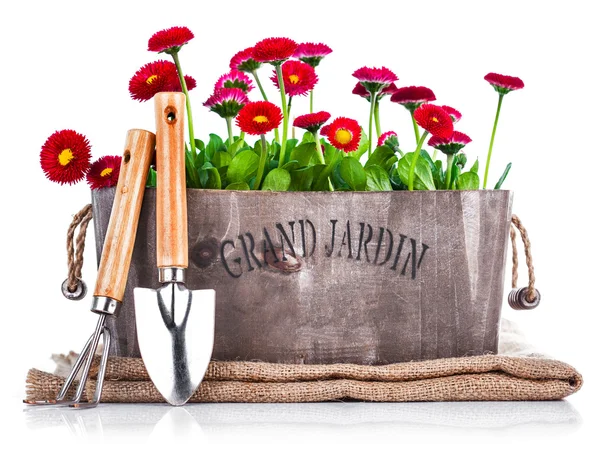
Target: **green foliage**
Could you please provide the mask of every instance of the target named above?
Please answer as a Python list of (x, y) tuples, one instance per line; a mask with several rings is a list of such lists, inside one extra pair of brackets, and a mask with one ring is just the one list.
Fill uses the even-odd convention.
[[(368, 149), (367, 135), (363, 132), (359, 147), (356, 152), (346, 153), (338, 150), (322, 138), (321, 143), (322, 155), (317, 149), (314, 136), (306, 131), (300, 139), (288, 139), (283, 166), (279, 165), (281, 146), (276, 142), (267, 143), (267, 152), (260, 191), (390, 191), (407, 190), (409, 169), (414, 153), (407, 153), (401, 157), (398, 152), (385, 145), (376, 148), (369, 157), (364, 156)], [(186, 148), (185, 157), (187, 186), (191, 188), (246, 190), (254, 188), (260, 163), (261, 143), (260, 139), (248, 144), (243, 137), (233, 137), (231, 144), (214, 134), (210, 134), (208, 142), (195, 139), (196, 150), (192, 151)], [(446, 189), (447, 170), (445, 160), (434, 160), (426, 150), (421, 150), (416, 164), (414, 184), (415, 190), (437, 190)], [(450, 171), (450, 189), (465, 190), (475, 190), (480, 188), (479, 161), (475, 160), (472, 165), (468, 166), (468, 155), (461, 153), (456, 156)], [(152, 187), (156, 185), (156, 171), (151, 168), (148, 175), (147, 186)], [(510, 162), (494, 188), (500, 189), (511, 167)]]

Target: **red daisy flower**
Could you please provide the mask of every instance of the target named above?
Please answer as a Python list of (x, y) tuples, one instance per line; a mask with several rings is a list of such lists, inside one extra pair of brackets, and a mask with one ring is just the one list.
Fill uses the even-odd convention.
[(389, 131), (384, 133), (378, 138), (377, 146), (379, 147), (383, 145), (387, 145), (388, 140), (389, 141), (394, 141), (395, 139), (395, 143), (399, 143), (398, 142), (397, 134), (393, 131)]
[[(152, 98), (158, 92), (170, 91), (181, 92), (182, 90), (175, 63), (164, 60), (161, 60), (149, 63), (140, 68), (129, 81), (129, 91), (133, 100), (146, 101)], [(194, 78), (186, 75), (184, 77), (188, 91), (196, 87), (196, 82)]]
[(371, 93), (376, 93), (387, 87), (398, 79), (395, 73), (385, 67), (377, 68), (361, 67), (354, 72), (353, 74), (365, 88), (365, 89)]
[(424, 104), (415, 110), (414, 114), (414, 118), (417, 124), (434, 136), (439, 136), (443, 138), (449, 138), (452, 134), (454, 130), (452, 119), (449, 114), (447, 114), (445, 110), (439, 106), (428, 104)]
[(87, 174), (86, 179), (88, 184), (92, 190), (107, 187), (116, 186), (118, 181), (122, 159), (121, 156), (103, 156), (92, 164)]
[(256, 44), (253, 49), (252, 54), (252, 58), (258, 62), (268, 62), (274, 65), (280, 64), (292, 56), (296, 50), (298, 46), (296, 42), (288, 38), (266, 38)]
[[(305, 95), (311, 90), (312, 90), (318, 81), (318, 77), (313, 67), (306, 63), (294, 60), (289, 60), (284, 63), (281, 68), (283, 77), (285, 93), (289, 96)], [(273, 75), (271, 79), (279, 89), (279, 85), (276, 71), (274, 70)]]
[(307, 130), (314, 134), (317, 131), (329, 120), (331, 116), (328, 112), (322, 111), (319, 112), (302, 115), (298, 117), (294, 120), (293, 126), (299, 128)]
[(452, 119), (454, 123), (456, 123), (462, 118), (462, 114), (457, 110), (449, 106), (445, 105), (441, 107), (449, 114)]
[(324, 57), (332, 52), (332, 49), (328, 46), (322, 43), (312, 43), (301, 43), (296, 50), (293, 55), (293, 57), (298, 59), (305, 63), (310, 64), (313, 68), (319, 65), (320, 62)]
[(242, 89), (246, 93), (247, 93), (254, 88), (251, 79), (242, 72), (237, 70), (231, 70), (230, 72), (223, 75), (219, 78), (215, 85), (215, 90), (226, 88), (238, 88)]
[(230, 69), (245, 72), (251, 73), (255, 71), (261, 67), (261, 63), (254, 60), (253, 55), (254, 47), (250, 47), (236, 53), (231, 59), (230, 62)]
[[(363, 83), (358, 82), (353, 89), (352, 93), (360, 96), (364, 98), (370, 102), (370, 94), (367, 90), (362, 84)], [(397, 89), (396, 84), (392, 83), (383, 89), (378, 95), (377, 100), (381, 100), (384, 96), (393, 94)]]
[(361, 139), (361, 129), (357, 121), (349, 118), (342, 117), (338, 117), (328, 126), (327, 137), (329, 141), (334, 147), (347, 153), (357, 150)]
[(324, 137), (327, 137), (330, 130), (331, 124), (330, 125), (326, 125), (322, 127), (320, 131), (320, 135)]
[(524, 88), (524, 82), (520, 78), (516, 77), (503, 75), (495, 73), (489, 73), (483, 78), (492, 85), (497, 92), (501, 94), (506, 94), (512, 91)]
[(263, 135), (279, 126), (283, 118), (281, 109), (272, 103), (267, 101), (259, 101), (246, 104), (239, 113), (236, 122), (237, 126), (245, 133), (253, 135)]
[(432, 90), (426, 87), (420, 86), (409, 86), (407, 87), (400, 88), (391, 96), (391, 101), (402, 105), (412, 113), (422, 104), (437, 100)]
[(171, 54), (176, 53), (181, 49), (181, 47), (194, 38), (194, 34), (186, 27), (170, 27), (172, 28), (165, 29), (155, 33), (148, 41), (148, 50), (154, 52), (163, 52)]
[(216, 89), (215, 92), (202, 104), (223, 118), (233, 118), (238, 114), (245, 104), (249, 103), (249, 100), (244, 91), (238, 88), (224, 88), (220, 89)]
[(42, 147), (40, 154), (40, 164), (47, 178), (52, 181), (62, 184), (73, 184), (83, 179), (85, 175), (90, 167), (91, 149), (89, 142), (85, 136), (72, 130), (59, 130), (52, 134), (46, 141)]
[(470, 137), (462, 132), (454, 131), (452, 135), (448, 138), (444, 138), (439, 136), (433, 136), (428, 140), (428, 145), (437, 149), (448, 155), (453, 155), (457, 153), (466, 145), (472, 141)]

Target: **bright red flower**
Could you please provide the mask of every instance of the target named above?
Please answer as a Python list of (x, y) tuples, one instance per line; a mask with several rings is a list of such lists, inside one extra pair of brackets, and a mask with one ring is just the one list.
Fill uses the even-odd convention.
[(267, 38), (260, 41), (253, 47), (252, 58), (258, 62), (268, 62), (276, 65), (280, 64), (292, 56), (296, 50), (298, 46), (296, 42), (288, 38)]
[(454, 131), (452, 135), (448, 138), (444, 138), (439, 136), (432, 136), (428, 142), (428, 145), (437, 149), (448, 155), (453, 155), (459, 152), (464, 146), (472, 141), (470, 137), (462, 132)]
[(421, 86), (407, 86), (409, 87), (398, 88), (391, 98), (391, 101), (402, 105), (412, 113), (421, 105), (428, 102), (435, 101), (436, 99), (435, 95), (431, 89)]
[(238, 88), (242, 89), (246, 93), (247, 93), (254, 88), (251, 79), (242, 72), (237, 70), (231, 70), (230, 72), (223, 75), (219, 78), (215, 85), (215, 90), (226, 88)]
[(454, 130), (452, 119), (448, 113), (444, 109), (439, 106), (428, 104), (424, 104), (415, 110), (414, 114), (414, 118), (417, 124), (434, 136), (439, 136), (443, 138), (449, 138), (452, 134)]
[(396, 143), (397, 141), (397, 134), (393, 131), (389, 131), (384, 133), (378, 138), (377, 146), (379, 147), (385, 144), (388, 141), (393, 139), (391, 138), (395, 138)]
[(513, 90), (516, 90), (524, 88), (524, 82), (520, 78), (516, 77), (503, 75), (495, 73), (489, 73), (483, 78), (492, 85), (497, 92), (501, 94), (506, 94)]
[[(146, 101), (152, 98), (157, 92), (181, 92), (182, 90), (175, 63), (164, 60), (161, 60), (149, 63), (140, 68), (129, 81), (129, 91), (133, 100)], [(194, 78), (186, 75), (184, 77), (188, 91), (196, 87), (196, 82)]]
[(122, 158), (119, 156), (105, 156), (92, 163), (86, 177), (87, 182), (92, 190), (107, 187), (116, 186), (118, 181)]
[(293, 123), (294, 127), (305, 129), (313, 133), (313, 134), (317, 131), (329, 120), (331, 116), (328, 112), (322, 111), (319, 112), (302, 115), (296, 118)]
[(236, 116), (244, 106), (250, 101), (243, 90), (238, 88), (223, 88), (221, 89), (216, 89), (214, 93), (202, 104), (207, 107), (212, 111), (224, 118), (232, 118)]
[(449, 106), (445, 105), (441, 107), (450, 115), (454, 123), (456, 123), (462, 118), (462, 114), (457, 110)]
[(72, 130), (60, 130), (52, 134), (46, 141), (42, 147), (40, 154), (40, 164), (47, 178), (52, 181), (62, 184), (73, 184), (83, 179), (90, 167), (91, 149), (89, 142), (85, 136)]
[(261, 67), (261, 63), (254, 60), (253, 55), (254, 47), (250, 47), (236, 53), (231, 59), (230, 62), (230, 69), (235, 70), (251, 73), (255, 71)]
[(361, 128), (357, 121), (353, 119), (342, 117), (338, 117), (328, 126), (327, 135), (328, 140), (334, 147), (347, 153), (357, 150), (361, 139)]
[(179, 51), (181, 47), (194, 38), (194, 34), (186, 27), (170, 27), (172, 28), (165, 29), (155, 33), (148, 41), (148, 50), (154, 52), (163, 52), (171, 54)]
[(361, 84), (365, 87), (365, 89), (371, 93), (377, 93), (384, 89), (394, 82), (398, 79), (395, 73), (385, 67), (377, 68), (361, 67), (355, 71), (352, 75), (358, 79)]
[(267, 101), (248, 102), (242, 109), (237, 117), (236, 122), (237, 126), (245, 133), (253, 135), (263, 135), (279, 126), (283, 118), (281, 109), (272, 103)]
[[(306, 95), (311, 90), (312, 90), (318, 81), (318, 77), (313, 67), (308, 64), (294, 60), (289, 60), (284, 63), (281, 68), (283, 77), (285, 93), (289, 96)], [(271, 79), (279, 89), (279, 85), (276, 71), (274, 70), (273, 75)]]
[(296, 50), (293, 55), (293, 57), (298, 59), (314, 67), (318, 66), (320, 62), (324, 57), (332, 52), (332, 49), (328, 46), (322, 43), (312, 43), (301, 43)]

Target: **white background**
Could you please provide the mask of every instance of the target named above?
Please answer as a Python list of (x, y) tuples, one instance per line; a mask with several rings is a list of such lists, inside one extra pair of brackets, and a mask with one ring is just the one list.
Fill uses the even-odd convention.
[[(510, 444), (520, 454), (533, 449), (553, 454), (591, 444), (599, 423), (598, 311), (598, 104), (598, 27), (594, 1), (477, 1), (296, 1), (146, 2), (3, 2), (0, 13), (0, 41), (3, 53), (0, 74), (1, 101), (0, 202), (2, 275), (2, 356), (0, 411), (2, 444), (16, 443), (11, 452), (27, 453), (38, 447), (54, 452), (133, 451), (110, 443), (142, 445), (154, 451), (164, 443), (172, 451), (176, 442), (219, 445), (260, 444), (241, 451), (265, 451), (272, 445), (287, 445), (286, 452), (298, 452), (310, 444), (333, 453), (339, 445), (364, 445), (418, 443), (423, 454), (467, 452), (467, 444), (487, 444), (481, 451), (494, 454)], [(321, 63), (314, 107), (355, 118), (366, 126), (369, 104), (350, 93), (356, 81), (350, 75), (359, 66), (387, 66), (399, 75), (398, 85), (424, 85), (434, 89), (439, 103), (451, 105), (464, 113), (458, 129), (474, 138), (466, 150), (470, 158), (485, 157), (498, 96), (482, 77), (490, 71), (522, 77), (527, 87), (506, 96), (497, 134), (491, 175), (494, 182), (508, 160), (514, 165), (505, 187), (515, 191), (514, 209), (530, 232), (542, 305), (535, 311), (518, 313), (504, 306), (504, 316), (518, 322), (536, 347), (579, 368), (585, 379), (583, 390), (565, 402), (545, 404), (394, 404), (325, 404), (290, 406), (217, 406), (182, 409), (105, 406), (88, 415), (35, 414), (21, 405), (26, 370), (33, 366), (51, 369), (50, 354), (78, 350), (93, 329), (96, 317), (88, 311), (89, 300), (71, 303), (62, 298), (59, 286), (66, 276), (65, 232), (72, 215), (91, 200), (85, 183), (63, 188), (46, 180), (39, 166), (39, 148), (53, 131), (70, 127), (88, 136), (95, 157), (120, 153), (128, 128), (153, 129), (152, 105), (130, 100), (127, 81), (140, 66), (158, 57), (146, 51), (148, 38), (156, 31), (175, 25), (187, 25), (197, 36), (180, 54), (184, 70), (199, 82), (192, 94), (197, 137), (205, 138), (213, 130), (225, 136), (225, 123), (202, 106), (218, 76), (228, 71), (229, 58), (236, 52), (268, 36), (288, 36), (298, 41), (325, 42), (335, 51)], [(382, 107), (383, 130), (396, 129), (408, 149), (413, 138), (407, 111), (387, 102)], [(95, 277), (95, 253), (89, 236), (84, 277), (91, 287)], [(273, 99), (278, 100), (269, 80), (270, 68), (259, 72)], [(307, 111), (307, 99), (294, 104), (295, 115)]]

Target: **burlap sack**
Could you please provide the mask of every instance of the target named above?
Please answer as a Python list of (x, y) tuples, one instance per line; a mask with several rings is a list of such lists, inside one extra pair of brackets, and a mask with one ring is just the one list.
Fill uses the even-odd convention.
[[(378, 366), (367, 366), (347, 364), (317, 365), (295, 365), (254, 362), (212, 362), (199, 389), (189, 402), (313, 402), (337, 400), (352, 400), (386, 402), (437, 401), (503, 401), (526, 400), (557, 400), (573, 394), (581, 388), (583, 378), (574, 368), (562, 362), (543, 358), (487, 355), (472, 357), (443, 359)], [(137, 358), (110, 358), (101, 402), (151, 403), (164, 401), (150, 380), (141, 360)], [(64, 381), (63, 377), (33, 369), (27, 375), (27, 400), (42, 400), (54, 398)], [(95, 387), (95, 381), (91, 379), (85, 388), (91, 395)]]

